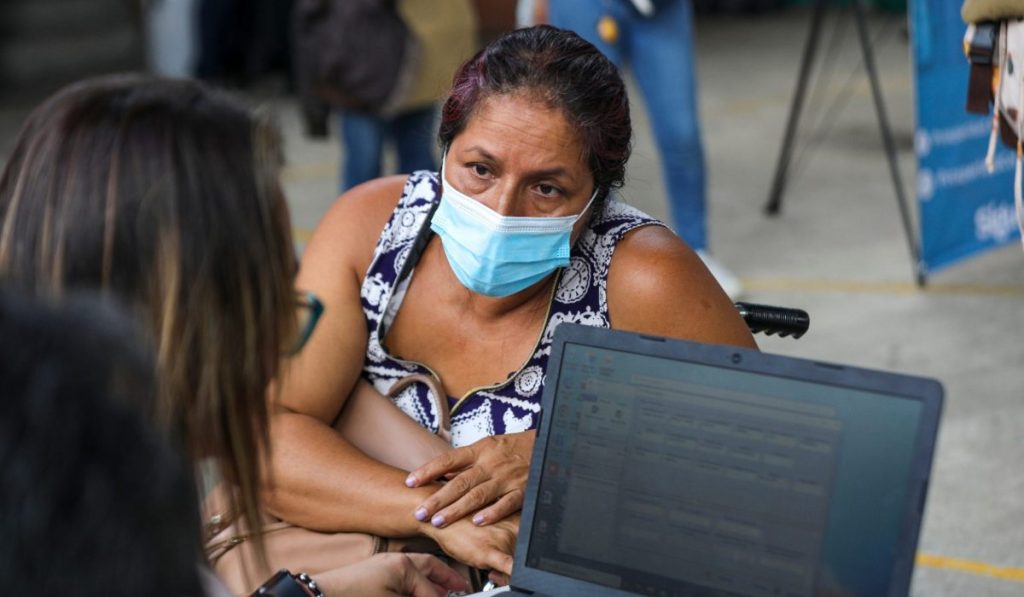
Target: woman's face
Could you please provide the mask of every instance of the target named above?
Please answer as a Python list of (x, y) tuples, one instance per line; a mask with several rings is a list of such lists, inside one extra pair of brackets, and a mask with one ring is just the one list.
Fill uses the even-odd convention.
[[(446, 183), (502, 215), (523, 217), (568, 216), (578, 214), (583, 210), (594, 191), (593, 177), (584, 159), (584, 148), (580, 137), (560, 110), (521, 95), (499, 95), (483, 100), (469, 120), (464, 130), (453, 139), (446, 158)], [(586, 223), (586, 218), (581, 218), (574, 233), (578, 233)]]

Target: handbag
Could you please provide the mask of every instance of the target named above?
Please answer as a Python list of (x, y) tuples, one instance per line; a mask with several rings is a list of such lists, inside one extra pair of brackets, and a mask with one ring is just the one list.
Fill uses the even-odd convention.
[(266, 517), (262, 535), (269, 568), (260, 567), (255, 559), (254, 534), (248, 533), (242, 520), (235, 520), (210, 537), (206, 545), (206, 553), (210, 565), (233, 594), (250, 594), (273, 570), (286, 569), (305, 572), (315, 578), (317, 574), (365, 560), (376, 554), (391, 551), (408, 551), (433, 553), (440, 548), (428, 540), (420, 546), (405, 543), (412, 540), (393, 540), (366, 533), (347, 532), (341, 533), (322, 533)]
[(961, 9), (961, 15), (966, 23), (976, 23), (986, 21), (996, 21), (1021, 17), (1024, 13), (1024, 3), (1019, 0), (964, 0)]
[[(255, 557), (254, 534), (248, 530), (243, 519), (229, 511), (227, 497), (232, 489), (222, 482), (207, 497), (202, 507), (206, 524), (205, 552), (211, 566), (233, 594), (248, 594), (257, 588), (272, 572), (282, 568), (307, 573), (315, 578), (317, 574), (360, 562), (380, 553), (425, 553), (437, 556), (462, 574), (477, 592), (482, 587), (484, 576), (480, 571), (453, 560), (433, 541), (424, 537), (388, 538), (361, 532), (320, 532), (302, 527), (262, 514), (263, 525), (262, 536), (269, 569), (259, 566)], [(413, 374), (396, 382), (386, 395), (390, 399), (414, 382), (429, 384), (438, 412), (443, 414), (438, 435), (450, 438), (450, 424), (445, 394), (435, 379), (423, 375)], [(411, 444), (410, 449), (419, 449), (419, 444)]]
[(473, 56), (477, 49), (477, 18), (469, 0), (399, 0), (397, 4), (398, 13), (418, 43), (416, 67), (401, 102), (400, 113), (433, 105), (446, 95), (454, 73), (461, 64)]

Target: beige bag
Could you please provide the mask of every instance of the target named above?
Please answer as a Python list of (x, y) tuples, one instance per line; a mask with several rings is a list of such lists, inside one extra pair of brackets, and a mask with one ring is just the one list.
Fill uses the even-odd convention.
[[(429, 553), (448, 560), (442, 550), (431, 540), (424, 538), (390, 539), (366, 533), (321, 533), (280, 521), (267, 520), (262, 532), (270, 569), (263, 569), (256, 564), (251, 534), (247, 533), (241, 521), (236, 521), (215, 534), (206, 544), (206, 553), (210, 564), (232, 593), (238, 595), (248, 595), (275, 571), (284, 568), (297, 572), (305, 572), (316, 578), (317, 574), (360, 562), (376, 554), (389, 552), (412, 553)], [(466, 566), (455, 566), (471, 583), (480, 581)]]
[(1024, 0), (965, 0), (961, 9), (961, 15), (966, 23), (977, 23), (987, 21), (994, 21), (1024, 17)]
[[(273, 573), (282, 568), (309, 574), (315, 578), (317, 574), (362, 561), (376, 554), (388, 552), (409, 553), (426, 553), (438, 556), (462, 574), (477, 591), (482, 585), (482, 575), (476, 570), (449, 559), (435, 542), (423, 537), (393, 539), (360, 532), (318, 532), (291, 524), (264, 514), (262, 533), (269, 569), (262, 569), (256, 562), (252, 535), (241, 520), (228, 509), (226, 500), (228, 488), (222, 484), (211, 491), (202, 508), (207, 525), (205, 551), (210, 564), (232, 593), (248, 595)], [(445, 439), (450, 438), (450, 425), (444, 391), (433, 377), (414, 374), (395, 383), (388, 393), (389, 399), (415, 381), (429, 386), (442, 420), (438, 434)], [(388, 438), (392, 451), (396, 446), (411, 451), (426, 452), (423, 461), (434, 455), (435, 447), (412, 438), (402, 447), (400, 439), (410, 434), (376, 433), (380, 437)], [(379, 417), (384, 427), (406, 425), (408, 421), (394, 420), (389, 413), (367, 413)]]

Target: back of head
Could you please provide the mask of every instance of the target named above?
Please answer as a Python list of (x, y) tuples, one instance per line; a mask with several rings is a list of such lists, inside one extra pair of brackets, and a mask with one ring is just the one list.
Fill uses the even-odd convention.
[(578, 130), (595, 183), (603, 198), (610, 189), (621, 187), (624, 181), (626, 164), (630, 154), (632, 133), (627, 92), (618, 68), (594, 46), (573, 32), (545, 25), (516, 30), (499, 37), (461, 66), (455, 75), (450, 93), (443, 107), (439, 138), (442, 148), (447, 149), (455, 137), (463, 130), (482, 100), (504, 95), (522, 95), (561, 110), (571, 124)]
[(127, 305), (148, 335), (156, 353), (161, 385), (155, 413), (160, 422), (181, 432), (192, 458), (217, 457), (226, 476), (241, 486), (245, 512), (255, 512), (259, 480), (258, 460), (267, 432), (266, 386), (276, 371), (280, 348), (287, 344), (295, 324), (292, 281), (295, 265), (286, 206), (277, 180), (281, 159), (276, 132), (240, 104), (195, 82), (135, 76), (116, 76), (83, 81), (59, 92), (33, 111), (23, 128), (0, 181), (0, 281), (45, 297), (82, 289), (96, 290)]
[(128, 325), (97, 304), (79, 303), (58, 311), (0, 292), (0, 537), (0, 574), (6, 595), (50, 594), (103, 595), (110, 594), (199, 595), (197, 564), (201, 557), (196, 531), (198, 523), (193, 489), (186, 464), (142, 415), (155, 390), (150, 362), (134, 342)]

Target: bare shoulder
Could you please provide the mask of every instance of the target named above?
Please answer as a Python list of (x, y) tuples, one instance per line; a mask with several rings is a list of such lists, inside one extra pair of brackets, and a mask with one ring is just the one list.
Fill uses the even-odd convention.
[(315, 230), (304, 252), (300, 278), (311, 276), (319, 277), (317, 270), (326, 266), (335, 276), (340, 268), (354, 272), (359, 277), (368, 267), (381, 232), (394, 210), (403, 190), (407, 177), (399, 175), (373, 180), (355, 187), (340, 196), (328, 210)]
[(399, 176), (372, 181), (354, 188), (338, 198), (317, 227), (303, 255), (296, 284), (297, 288), (315, 293), (325, 307), (315, 330), (300, 353), (289, 359), (280, 380), (280, 394), (275, 407), (312, 416), (329, 425), (335, 419), (358, 380), (367, 345), (366, 325), (360, 302), (360, 284), (371, 259), (378, 238), (399, 199), (406, 177)]
[(639, 228), (628, 233), (616, 246), (610, 266), (608, 280), (608, 298), (611, 321), (614, 328), (711, 343), (756, 347), (750, 332), (732, 302), (720, 287), (695, 252), (667, 228), (652, 225)]

